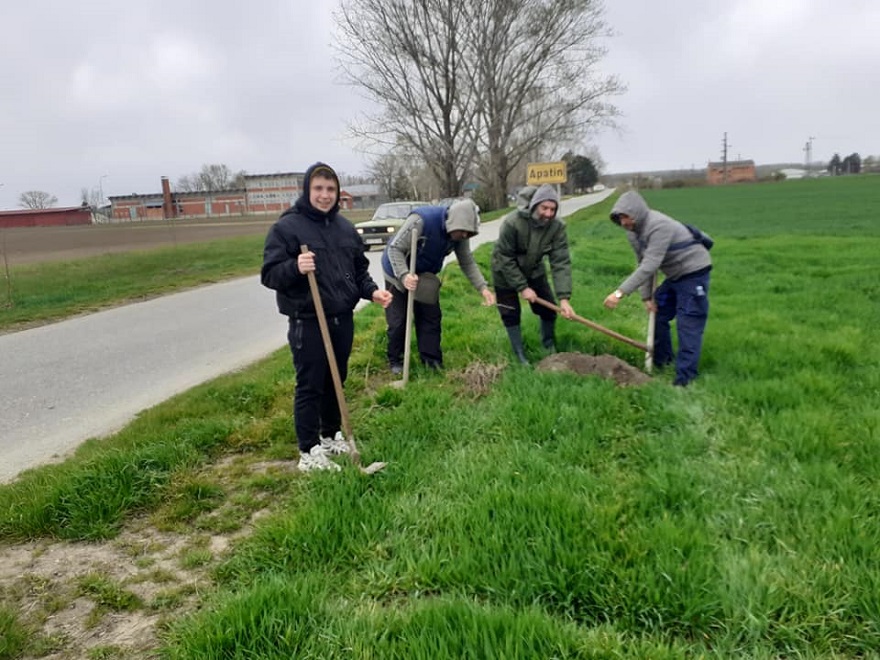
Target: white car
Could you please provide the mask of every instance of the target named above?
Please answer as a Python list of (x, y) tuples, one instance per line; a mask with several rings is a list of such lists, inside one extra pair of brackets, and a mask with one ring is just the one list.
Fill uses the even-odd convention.
[(359, 222), (355, 226), (368, 249), (374, 246), (384, 246), (393, 235), (402, 225), (413, 209), (423, 206), (428, 206), (429, 202), (417, 201), (400, 201), (382, 204), (378, 207), (369, 221)]

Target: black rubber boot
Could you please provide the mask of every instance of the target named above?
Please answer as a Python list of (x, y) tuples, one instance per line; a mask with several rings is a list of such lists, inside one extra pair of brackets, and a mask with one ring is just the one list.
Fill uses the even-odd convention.
[(526, 365), (529, 363), (525, 355), (521, 331), (521, 327), (518, 325), (516, 326), (511, 326), (506, 328), (511, 345), (516, 356), (520, 363)]
[(551, 353), (556, 353), (555, 340), (555, 320), (541, 319), (541, 338), (543, 347)]

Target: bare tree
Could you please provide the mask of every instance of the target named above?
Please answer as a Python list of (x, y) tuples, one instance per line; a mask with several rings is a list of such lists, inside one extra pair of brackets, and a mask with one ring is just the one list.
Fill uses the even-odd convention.
[(51, 208), (58, 203), (57, 197), (46, 192), (42, 191), (27, 191), (20, 194), (19, 199), (19, 204), (22, 208), (31, 209), (44, 209)]
[(339, 51), (345, 77), (351, 84), (359, 87), (383, 108), (380, 115), (367, 118), (365, 125), (351, 128), (356, 135), (376, 143), (391, 146), (401, 145), (418, 153), (440, 181), (443, 195), (457, 195), (461, 190), (477, 149), (476, 135), (479, 129), (479, 88), (468, 83), (477, 75), (472, 68), (476, 63), (464, 56), (467, 48), (468, 3), (457, 0), (344, 0), (334, 18), (343, 38)]
[(389, 199), (394, 199), (395, 195), (395, 182), (399, 167), (397, 157), (391, 152), (375, 159), (370, 165), (369, 170), (374, 180), (378, 185), (382, 193)]
[(182, 192), (195, 192), (200, 190), (197, 174), (192, 174), (190, 175), (184, 175), (178, 178), (175, 184), (176, 190)]
[(608, 35), (601, 0), (344, 0), (336, 18), (343, 40), (339, 50), (346, 78), (381, 106), (384, 112), (354, 131), (375, 141), (400, 142), (416, 150), (440, 178), (444, 195), (457, 195), (480, 151), (480, 177), (489, 187), (489, 195), (499, 207), (504, 201), (509, 176), (529, 155), (542, 151), (550, 153), (582, 139), (590, 130), (612, 122), (618, 113), (608, 98), (625, 90), (617, 78), (598, 75), (596, 66), (606, 52), (599, 41)]
[(94, 221), (99, 223), (109, 221), (110, 217), (109, 208), (104, 208), (103, 194), (101, 188), (89, 188), (83, 187), (81, 190), (81, 202), (84, 207), (88, 207), (91, 211), (93, 215)]
[(374, 160), (371, 165), (370, 172), (373, 181), (377, 183), (385, 196), (392, 200), (410, 199), (415, 200), (428, 198), (427, 192), (432, 188), (431, 183), (435, 180), (430, 171), (425, 172), (424, 162), (421, 158), (408, 155), (401, 149), (395, 149)]
[(489, 171), (483, 174), (496, 207), (502, 205), (511, 173), (531, 154), (537, 151), (553, 152), (581, 139), (599, 126), (613, 126), (618, 111), (608, 100), (626, 89), (614, 76), (602, 76), (595, 69), (606, 51), (599, 41), (610, 34), (603, 18), (603, 7), (600, 0), (561, 0), (553, 2), (535, 2), (531, 0), (468, 0), (474, 20), (474, 30), (470, 42), (480, 63), (478, 83), (483, 90), (481, 143), (487, 157)]
[(100, 208), (102, 202), (100, 189), (96, 188), (89, 188), (83, 187), (81, 190), (81, 201), (83, 205), (91, 208), (94, 213)]
[(176, 190), (183, 192), (195, 192), (218, 191), (243, 188), (246, 172), (242, 171), (235, 173), (225, 164), (204, 164), (199, 172), (180, 177), (176, 183)]

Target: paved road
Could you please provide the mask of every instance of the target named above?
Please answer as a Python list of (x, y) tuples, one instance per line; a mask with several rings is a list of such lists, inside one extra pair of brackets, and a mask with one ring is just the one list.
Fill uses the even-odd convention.
[[(0, 483), (11, 480), (24, 469), (59, 459), (86, 439), (113, 433), (134, 418), (138, 413), (196, 385), (259, 360), (286, 344), (286, 318), (277, 313), (273, 292), (261, 287), (258, 277), (248, 277), (178, 293), (0, 337)], [(564, 201), (561, 210), (564, 216), (607, 197), (611, 190)], [(484, 223), (474, 245), (496, 240), (499, 221)], [(370, 252), (371, 274), (381, 284), (380, 252)]]

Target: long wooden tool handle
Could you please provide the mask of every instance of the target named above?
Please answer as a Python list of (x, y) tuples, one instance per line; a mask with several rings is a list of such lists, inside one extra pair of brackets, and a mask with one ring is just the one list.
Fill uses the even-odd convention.
[[(413, 321), (415, 292), (406, 290), (407, 298), (404, 361), (403, 365), (402, 384), (406, 385), (408, 382), (410, 367), (412, 330)], [(416, 259), (418, 236), (414, 225), (411, 229), (411, 249), (409, 267), (409, 272), (416, 276)]]
[[(309, 271), (307, 275), (310, 288), (320, 328), (325, 350), (331, 373), (341, 418), (342, 427), (348, 441), (351, 445), (353, 459), (357, 454), (349, 419), (349, 413), (345, 399), (339, 370), (331, 340), (329, 330), (320, 294), (314, 271)], [(308, 246), (304, 244), (300, 246), (302, 254), (309, 252)]]
[[(648, 347), (643, 343), (639, 342), (582, 317), (575, 315), (571, 319), (620, 341), (646, 352), (648, 351)], [(553, 310), (561, 315), (561, 308), (553, 304), (538, 297), (535, 302), (543, 306)]]
[[(656, 311), (650, 311), (648, 319), (647, 337), (646, 339), (647, 349), (645, 355), (645, 372), (649, 374), (653, 371), (653, 356), (655, 339), (656, 317)], [(657, 273), (652, 276), (651, 285), (651, 300), (654, 301), (654, 292), (656, 289)]]

